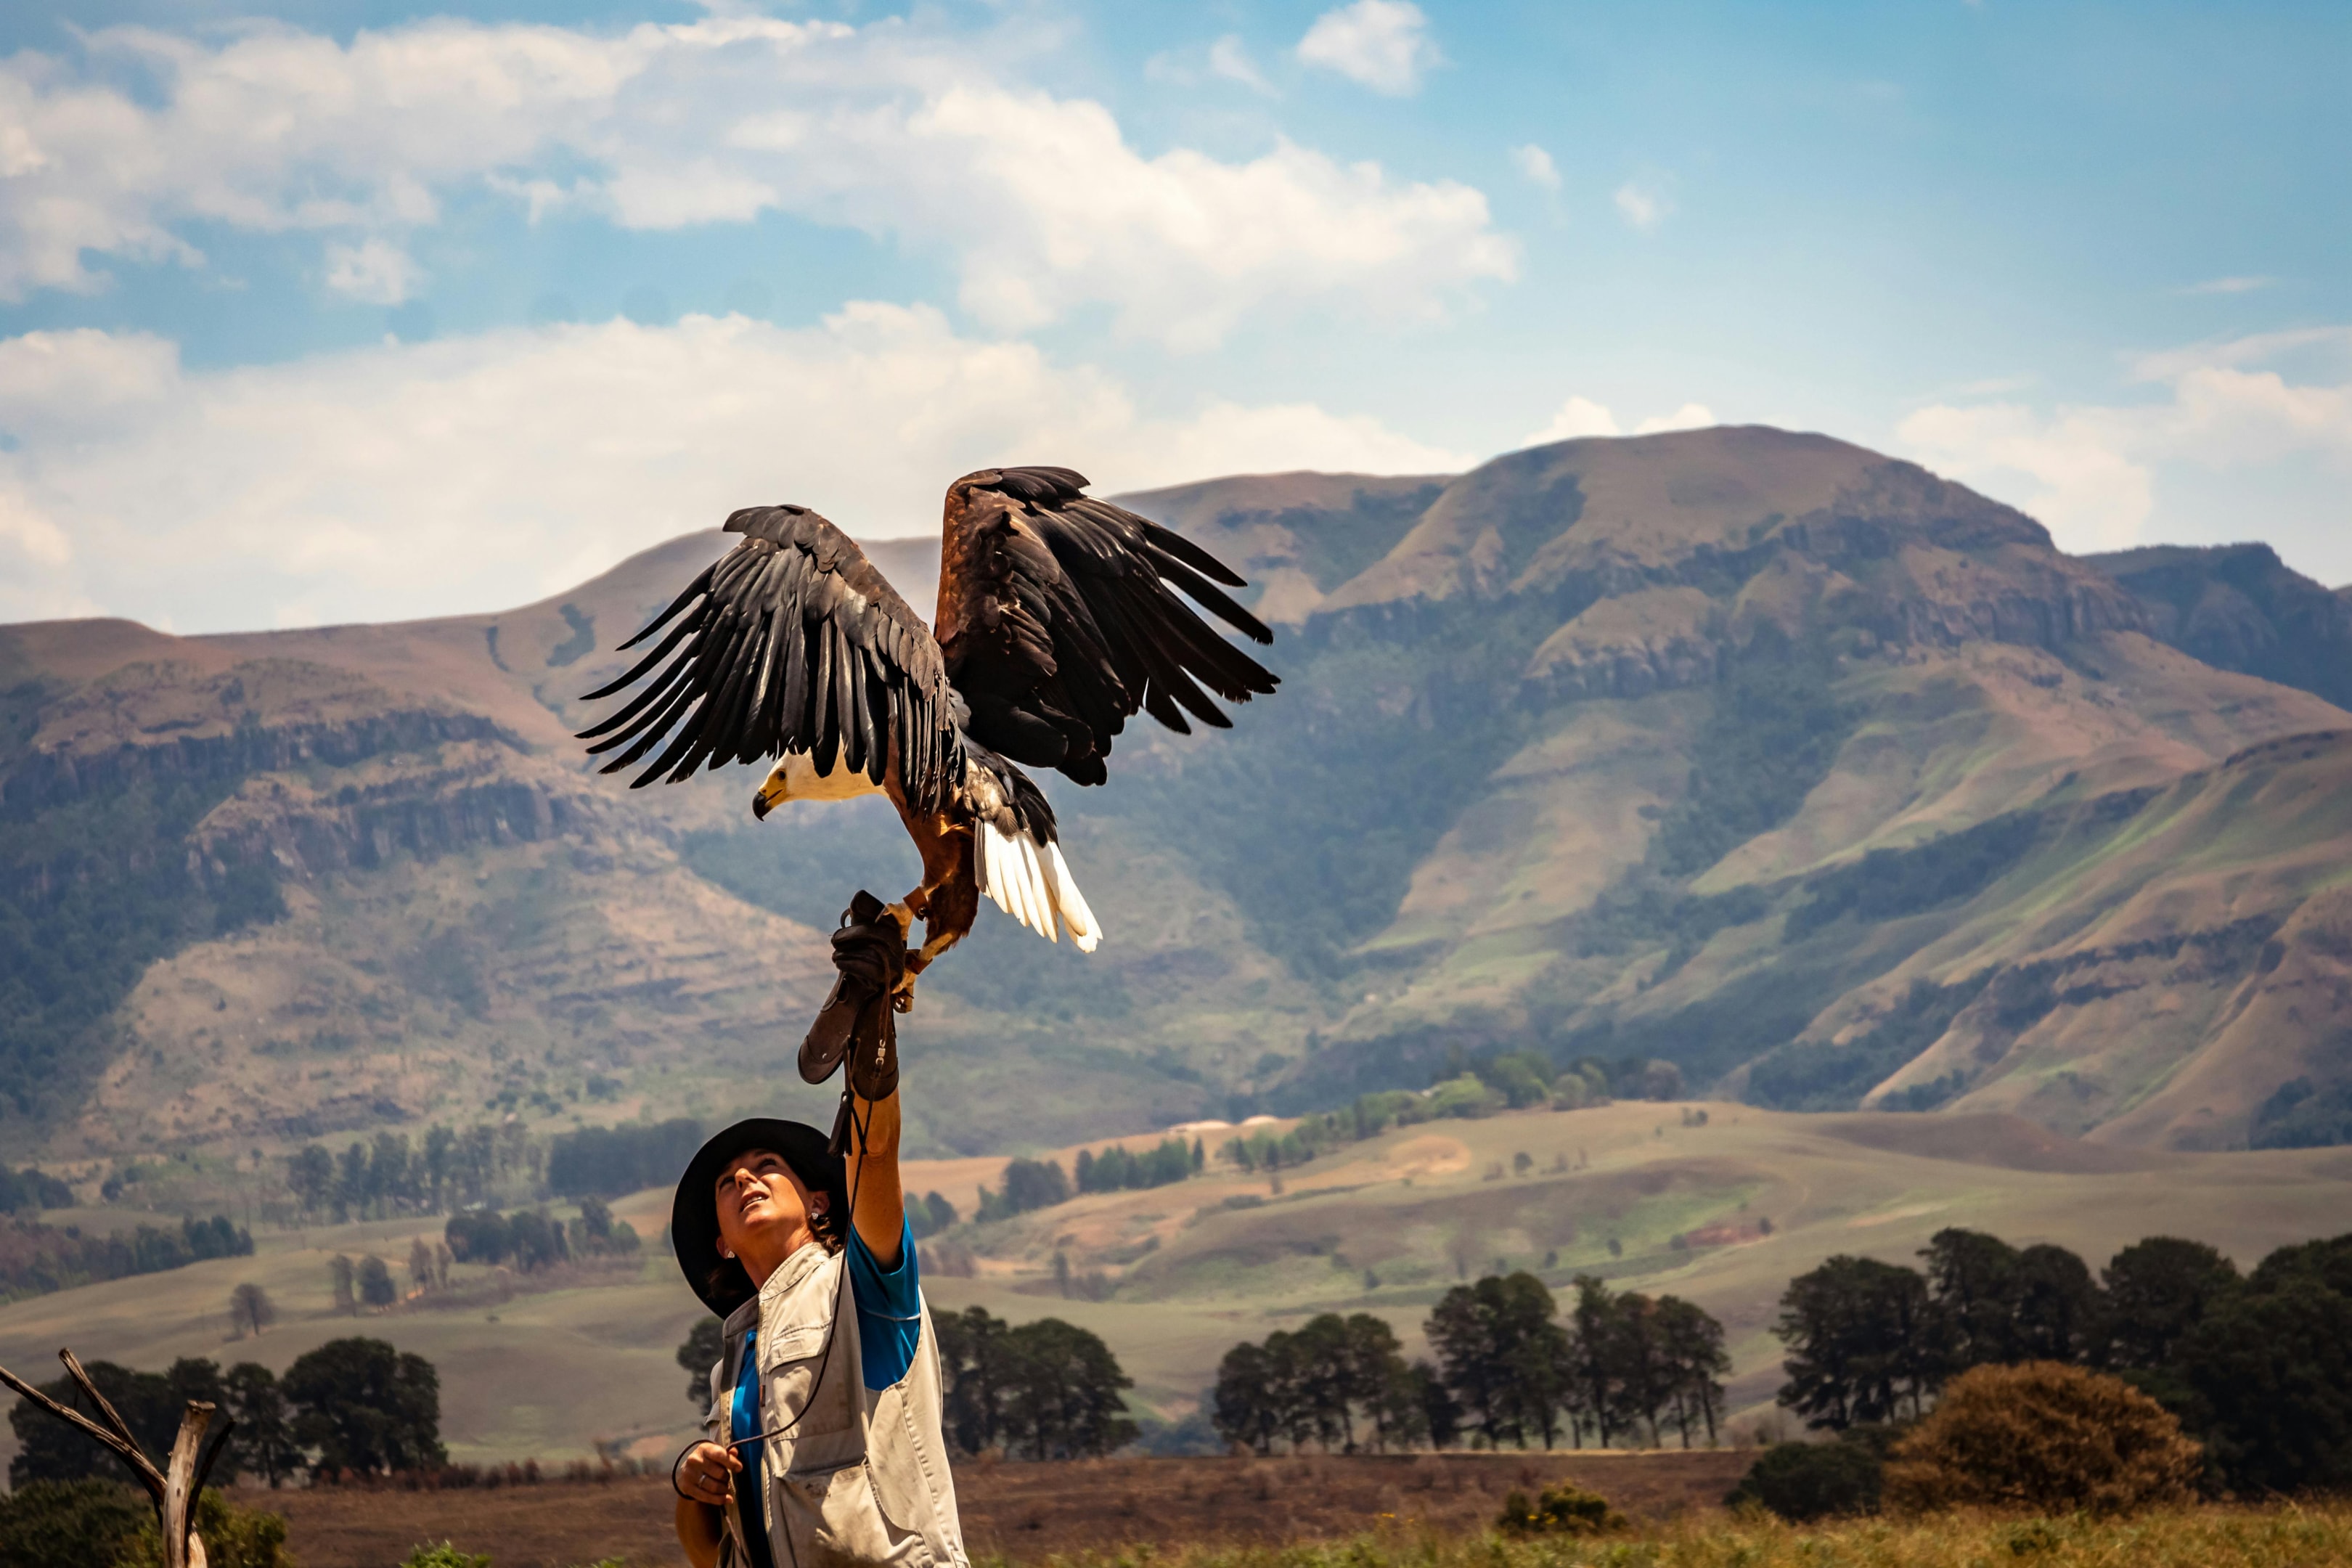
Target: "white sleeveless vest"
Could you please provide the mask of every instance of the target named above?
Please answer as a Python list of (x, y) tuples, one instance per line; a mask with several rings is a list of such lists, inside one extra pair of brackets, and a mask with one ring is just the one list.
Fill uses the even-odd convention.
[(857, 1319), (845, 1260), (811, 1243), (791, 1256), (723, 1325), (723, 1352), (711, 1375), (712, 1405), (704, 1427), (710, 1441), (726, 1444), (745, 1332), (756, 1325), (761, 1428), (769, 1433), (757, 1481), (749, 1469), (736, 1478), (736, 1500), (727, 1507), (727, 1555), (737, 1568), (749, 1563), (742, 1542), (740, 1508), (761, 1507), (774, 1568), (835, 1568), (845, 1561), (887, 1564), (891, 1568), (968, 1568), (941, 1425), (941, 1385), (935, 1336), (927, 1302), (921, 1309), (920, 1339), (912, 1363), (898, 1383), (877, 1392), (864, 1388)]

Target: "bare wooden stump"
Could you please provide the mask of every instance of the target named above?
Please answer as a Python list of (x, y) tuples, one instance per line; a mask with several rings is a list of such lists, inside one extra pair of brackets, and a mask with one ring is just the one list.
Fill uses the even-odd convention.
[(188, 1401), (165, 1468), (160, 1471), (144, 1453), (110, 1402), (101, 1394), (69, 1349), (60, 1349), (59, 1359), (104, 1420), (103, 1426), (60, 1404), (2, 1366), (0, 1381), (60, 1420), (84, 1432), (121, 1458), (150, 1493), (157, 1509), (166, 1568), (207, 1568), (203, 1542), (191, 1529), (195, 1502), (235, 1423), (223, 1416), (208, 1445), (205, 1440), (215, 1415), (215, 1406), (206, 1402)]

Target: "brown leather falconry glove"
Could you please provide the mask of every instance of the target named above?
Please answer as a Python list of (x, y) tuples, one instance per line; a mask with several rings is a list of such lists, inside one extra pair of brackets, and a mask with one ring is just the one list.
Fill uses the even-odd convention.
[(824, 1083), (846, 1057), (849, 1086), (861, 1099), (878, 1101), (895, 1092), (898, 1075), (893, 996), (907, 967), (906, 928), (872, 893), (858, 891), (832, 938), (837, 978), (800, 1049), (800, 1068), (805, 1082)]

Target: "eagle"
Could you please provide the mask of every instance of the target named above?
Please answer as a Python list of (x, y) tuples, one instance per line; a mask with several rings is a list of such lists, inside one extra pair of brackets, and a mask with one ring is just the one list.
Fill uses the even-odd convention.
[(1261, 646), (1272, 631), (1227, 593), (1245, 581), (1206, 550), (1143, 517), (1084, 493), (1090, 481), (1067, 468), (988, 468), (959, 478), (946, 493), (935, 625), (927, 626), (846, 533), (805, 506), (780, 505), (740, 509), (723, 525), (742, 541), (701, 573), (619, 651), (660, 637), (635, 665), (583, 700), (596, 702), (644, 682), (624, 705), (580, 734), (608, 774), (643, 765), (630, 787), (685, 780), (701, 767), (773, 761), (751, 805), (755, 819), (788, 802), (887, 795), (922, 858), (921, 883), (889, 909), (903, 933), (924, 921), (922, 948), (907, 955), (904, 986), (972, 929), (982, 896), (1039, 934), (1093, 952), (1103, 932), (1063, 857), (1054, 810), (1024, 767), (1055, 770), (1081, 785), (1103, 784), (1114, 740), (1139, 710), (1176, 732), (1232, 726), (1223, 708), (1275, 691), (1278, 679), (1206, 620), (1201, 609)]

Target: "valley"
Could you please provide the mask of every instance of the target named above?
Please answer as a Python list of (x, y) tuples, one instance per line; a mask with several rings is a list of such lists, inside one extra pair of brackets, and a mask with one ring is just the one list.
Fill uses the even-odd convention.
[[(1496, 1268), (1527, 1268), (1558, 1287), (1588, 1271), (1621, 1289), (1683, 1295), (1722, 1319), (1734, 1363), (1728, 1402), (1737, 1431), (1772, 1422), (1780, 1348), (1769, 1331), (1787, 1279), (1841, 1252), (1909, 1263), (1934, 1231), (1954, 1224), (2074, 1248), (2095, 1269), (2124, 1245), (2153, 1233), (2207, 1240), (2245, 1266), (2282, 1243), (2340, 1232), (2352, 1207), (2352, 1151), (2207, 1153), (2123, 1149), (2064, 1138), (2014, 1116), (1795, 1115), (1724, 1102), (1620, 1102), (1590, 1110), (1527, 1111), (1419, 1124), (1337, 1149), (1274, 1179), (1212, 1161), (1202, 1176), (1164, 1187), (1095, 1194), (946, 1237), (978, 1254), (972, 1277), (927, 1276), (935, 1310), (981, 1305), (1013, 1322), (1055, 1315), (1100, 1333), (1135, 1380), (1138, 1410), (1163, 1423), (1189, 1413), (1228, 1348), (1322, 1310), (1376, 1311), (1421, 1355), (1423, 1320), (1446, 1287)], [(402, 1279), (413, 1236), (438, 1237), (442, 1221), (425, 1217), (256, 1232), (257, 1253), (0, 1306), (0, 1365), (45, 1377), (58, 1347), (154, 1370), (181, 1356), (258, 1360), (277, 1369), (326, 1339), (363, 1332), (424, 1354), (441, 1369), (444, 1436), (456, 1460), (592, 1458), (597, 1445), (666, 1459), (697, 1419), (673, 1352), (699, 1312), (658, 1245), (670, 1194), (651, 1190), (613, 1205), (648, 1242), (637, 1257), (509, 1280), (504, 1300), (491, 1269), (459, 1264), (450, 1299), (345, 1318), (331, 1311), (329, 1258), (373, 1251)], [(1000, 1184), (1001, 1160), (914, 1163), (908, 1189), (940, 1193), (970, 1216), (981, 1184)], [(227, 1297), (244, 1280), (261, 1284), (278, 1305), (279, 1322), (256, 1340), (229, 1338)], [(1096, 1300), (1058, 1293), (1052, 1263), (1057, 1251)], [(122, 1208), (52, 1216), (97, 1226)]]

